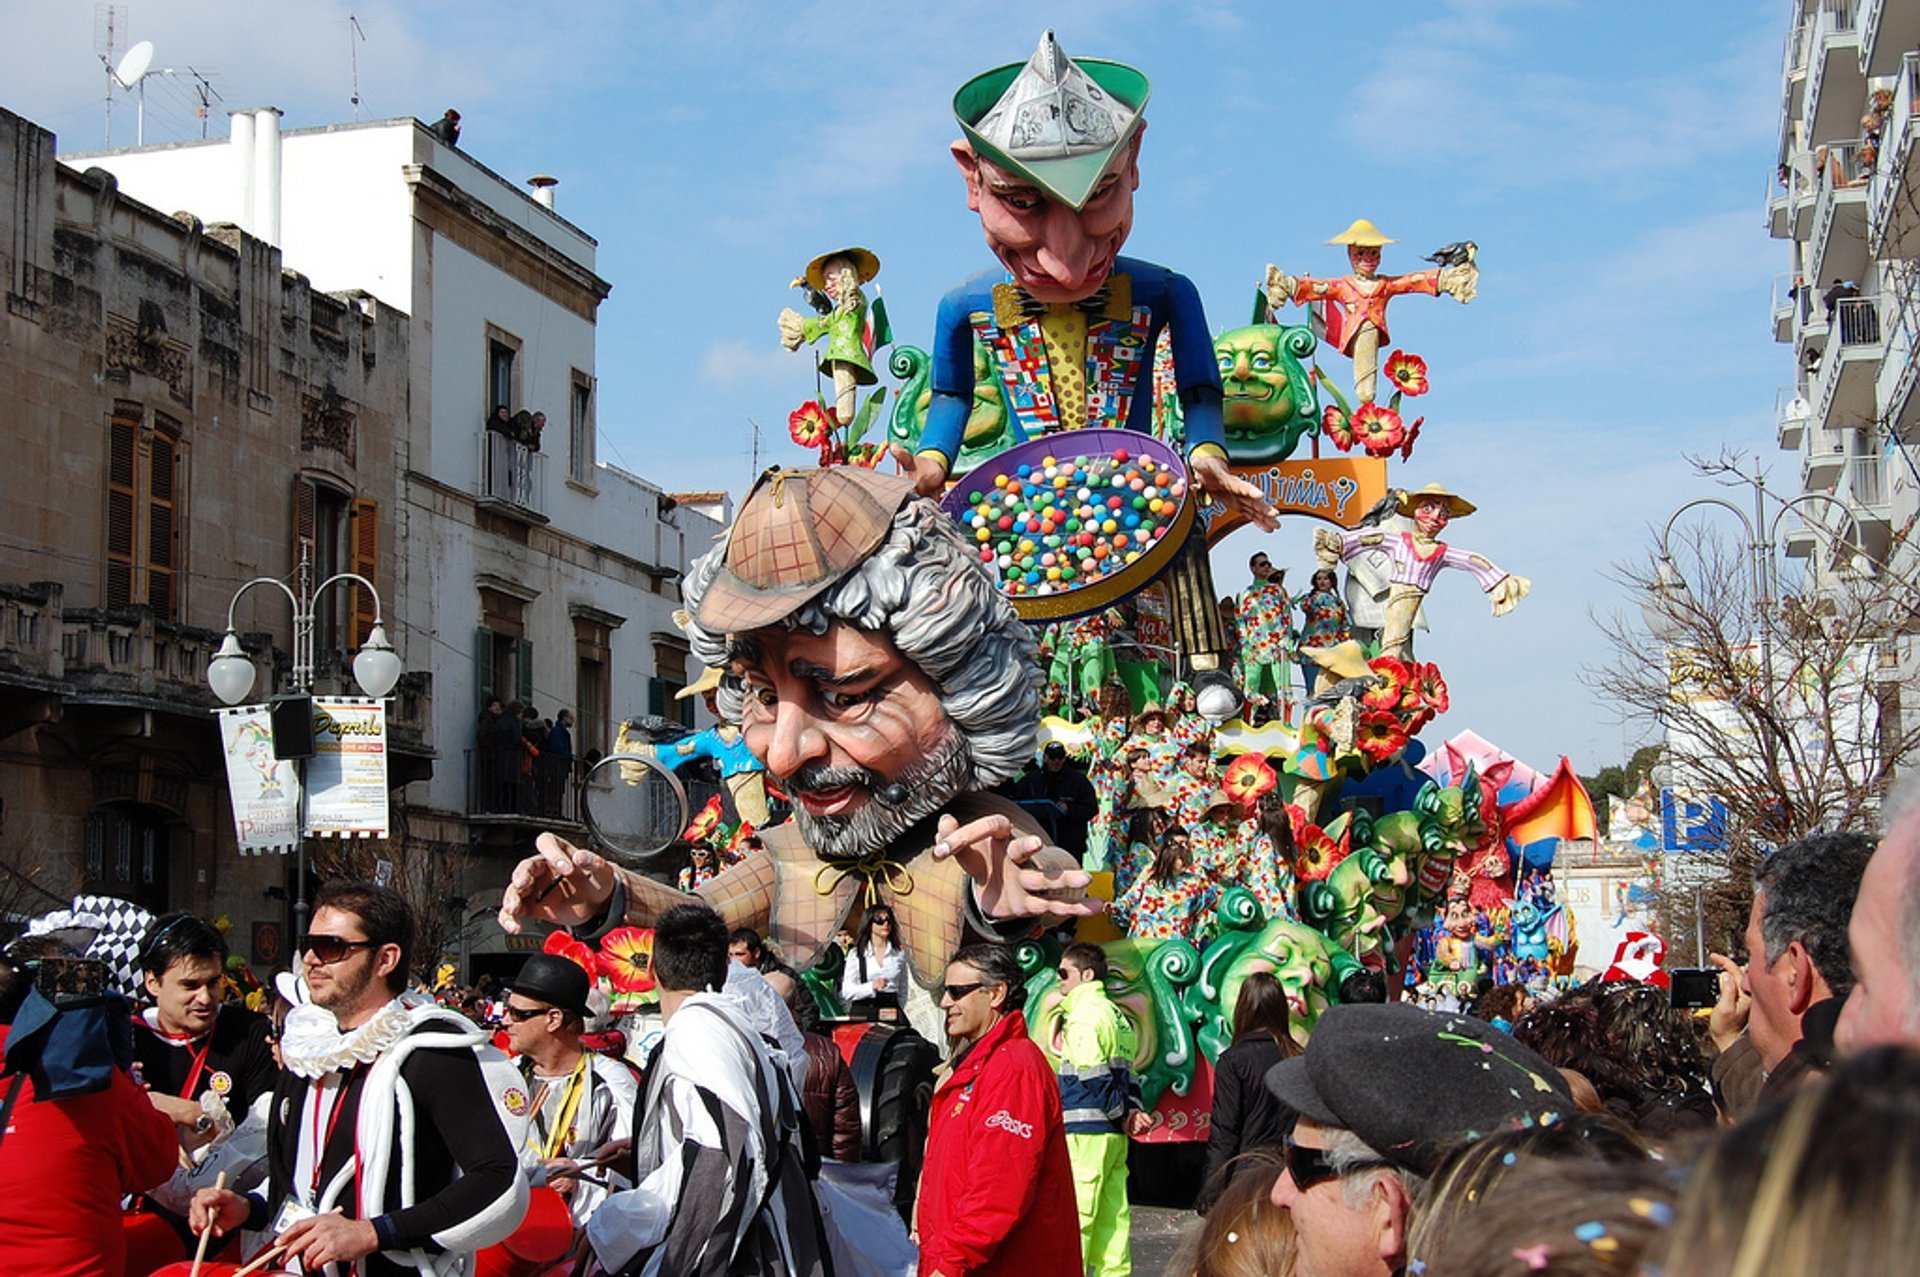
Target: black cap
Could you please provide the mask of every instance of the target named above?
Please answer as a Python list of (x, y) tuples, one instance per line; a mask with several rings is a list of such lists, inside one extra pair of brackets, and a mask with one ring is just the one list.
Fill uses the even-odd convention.
[(1265, 1075), (1266, 1086), (1278, 1099), (1320, 1125), (1351, 1131), (1382, 1157), (1419, 1175), (1431, 1175), (1451, 1150), (1499, 1131), (1555, 1123), (1573, 1114), (1573, 1104), (1564, 1077), (1542, 1057), (1484, 1020), (1424, 1010), (1404, 1003), (1336, 1005), (1319, 1018), (1303, 1055), (1274, 1065)]
[(583, 1020), (592, 1017), (587, 1005), (590, 982), (585, 970), (575, 962), (556, 954), (536, 954), (528, 959), (517, 976), (505, 986), (510, 992), (579, 1015)]
[(1065, 746), (1060, 741), (1051, 741), (1045, 747), (1043, 751), (1044, 756), (1048, 758), (1064, 758), (1066, 754)]

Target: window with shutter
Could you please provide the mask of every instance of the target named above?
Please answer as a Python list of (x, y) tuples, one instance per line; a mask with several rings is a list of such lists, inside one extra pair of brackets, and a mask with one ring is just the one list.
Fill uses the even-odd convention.
[[(377, 585), (378, 548), (378, 502), (368, 499), (357, 499), (352, 503), (350, 532), (351, 550), (351, 571)], [(351, 587), (354, 599), (351, 645), (356, 649), (364, 642), (378, 618), (374, 593), (356, 584)]]
[(141, 410), (137, 404), (117, 403), (110, 421), (107, 498), (107, 526), (105, 603), (109, 607), (126, 607), (134, 603), (135, 547), (135, 518)]
[(104, 600), (107, 607), (149, 606), (160, 619), (177, 620), (180, 612), (179, 584), (184, 564), (185, 449), (180, 423), (156, 414), (151, 426), (144, 425), (144, 408), (132, 401), (117, 401), (109, 419)]
[(311, 562), (314, 558), (316, 534), (316, 516), (317, 494), (314, 482), (303, 477), (296, 477), (293, 484), (292, 504), (293, 510), (293, 563), (296, 567), (303, 561)]
[(157, 417), (149, 451), (147, 536), (144, 556), (147, 579), (146, 601), (157, 617), (170, 620), (177, 619), (176, 575), (180, 529), (177, 500), (180, 426), (167, 418)]

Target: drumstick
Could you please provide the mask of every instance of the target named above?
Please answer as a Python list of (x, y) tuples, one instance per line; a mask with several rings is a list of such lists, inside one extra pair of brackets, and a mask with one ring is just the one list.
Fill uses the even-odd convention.
[[(260, 1269), (267, 1263), (290, 1249), (289, 1244), (282, 1242), (277, 1242), (233, 1273), (231, 1277), (243, 1277)], [(342, 1208), (336, 1207), (325, 1214), (342, 1214)]]
[(234, 1272), (233, 1277), (243, 1277), (260, 1269), (267, 1263), (277, 1257), (289, 1248), (285, 1243), (276, 1243), (260, 1254), (252, 1261)]
[[(209, 1225), (200, 1235), (188, 1277), (198, 1277), (205, 1253), (214, 1230), (210, 1220)], [(216, 1192), (225, 1190), (229, 1172), (222, 1170), (217, 1177), (215, 1187)]]

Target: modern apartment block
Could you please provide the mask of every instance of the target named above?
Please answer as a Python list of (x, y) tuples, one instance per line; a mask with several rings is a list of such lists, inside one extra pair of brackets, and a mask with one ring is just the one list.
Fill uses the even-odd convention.
[(1779, 148), (1767, 202), (1769, 231), (1788, 245), (1788, 269), (1775, 278), (1772, 310), (1775, 338), (1793, 345), (1793, 379), (1778, 390), (1776, 430), (1780, 447), (1800, 456), (1799, 492), (1829, 494), (1835, 501), (1801, 501), (1785, 533), (1787, 554), (1806, 560), (1817, 583), (1848, 562), (1856, 545), (1869, 561), (1913, 578), (1920, 564), (1911, 535), (1920, 501), (1915, 445), (1920, 443), (1920, 393), (1916, 393), (1916, 336), (1920, 334), (1920, 23), (1920, 4), (1912, 0), (1794, 0), (1784, 60)]

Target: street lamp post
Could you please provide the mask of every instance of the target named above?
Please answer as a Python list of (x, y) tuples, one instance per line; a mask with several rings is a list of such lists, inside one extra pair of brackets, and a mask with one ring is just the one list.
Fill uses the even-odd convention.
[[(225, 638), (207, 668), (208, 683), (224, 704), (237, 705), (249, 695), (255, 679), (255, 667), (239, 643), (233, 615), (242, 596), (256, 586), (271, 585), (285, 594), (293, 609), (293, 660), (291, 680), (295, 695), (309, 700), (314, 670), (315, 598), (334, 586), (357, 584), (368, 590), (374, 600), (374, 622), (352, 665), (355, 681), (370, 698), (385, 698), (401, 675), (401, 662), (385, 635), (380, 597), (372, 582), (354, 572), (337, 573), (314, 586), (310, 557), (303, 551), (296, 575), (296, 590), (278, 578), (260, 577), (243, 584), (230, 600)], [(296, 899), (294, 905), (295, 937), (305, 935), (309, 913), (305, 876), (305, 844), (307, 817), (306, 757), (295, 759), (300, 789), (300, 804)]]

